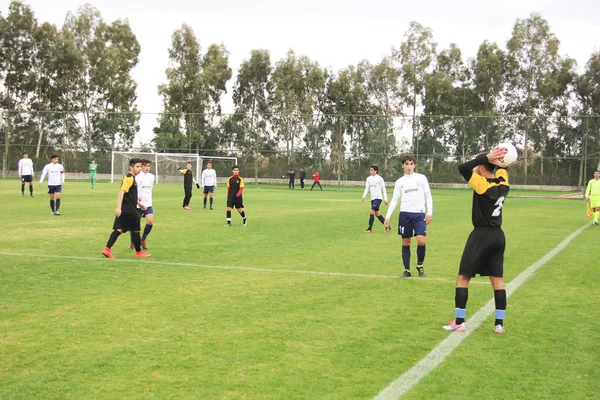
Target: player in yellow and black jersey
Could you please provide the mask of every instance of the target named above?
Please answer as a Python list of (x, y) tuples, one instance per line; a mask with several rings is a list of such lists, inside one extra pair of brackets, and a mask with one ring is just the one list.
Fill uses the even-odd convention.
[(131, 236), (133, 240), (136, 251), (135, 258), (146, 258), (151, 257), (151, 254), (144, 253), (141, 248), (140, 227), (140, 216), (135, 208), (138, 204), (143, 211), (146, 208), (140, 201), (138, 197), (137, 188), (135, 177), (141, 170), (142, 160), (135, 158), (130, 160), (129, 165), (129, 173), (123, 178), (117, 199), (117, 206), (115, 212), (115, 219), (113, 225), (113, 231), (102, 253), (106, 258), (114, 258), (111, 251), (112, 247), (120, 235), (124, 232), (131, 232)]
[(504, 156), (503, 150), (495, 149), (490, 152), (477, 155), (475, 159), (465, 162), (459, 166), (459, 172), (474, 190), (472, 202), (472, 221), (474, 229), (470, 234), (465, 246), (460, 263), (455, 294), (455, 320), (444, 326), (445, 330), (462, 332), (466, 330), (465, 320), (468, 295), (468, 285), (471, 278), (478, 274), (482, 276), (489, 276), (493, 288), (496, 308), (494, 329), (496, 333), (504, 333), (504, 321), (506, 309), (506, 294), (503, 277), (503, 266), (505, 246), (505, 236), (501, 228), (503, 206), (509, 191), (508, 171), (503, 168), (497, 168), (493, 163)]
[(185, 169), (178, 168), (178, 172), (184, 176), (184, 193), (185, 193), (182, 206), (182, 210), (190, 210), (189, 204), (192, 197), (193, 184), (195, 184), (197, 188), (201, 188), (199, 184), (196, 180), (193, 174), (192, 167), (192, 163), (188, 162)]
[(243, 225), (247, 227), (247, 220), (246, 215), (243, 209), (244, 207), (242, 194), (245, 184), (243, 178), (239, 174), (239, 167), (235, 164), (232, 168), (232, 176), (228, 180), (227, 186), (228, 188), (226, 219), (226, 226), (231, 226), (231, 210), (235, 207), (240, 215), (243, 219)]

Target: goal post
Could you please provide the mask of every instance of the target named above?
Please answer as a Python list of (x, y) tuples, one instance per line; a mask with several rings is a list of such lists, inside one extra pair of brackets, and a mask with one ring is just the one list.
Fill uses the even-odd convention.
[(148, 159), (152, 162), (150, 171), (155, 175), (155, 183), (170, 181), (178, 181), (179, 175), (178, 168), (185, 168), (188, 162), (192, 163), (192, 170), (196, 179), (199, 180), (202, 164), (201, 158), (198, 154), (182, 153), (167, 153), (137, 152), (113, 151), (111, 155), (111, 183), (123, 176), (127, 174), (129, 170), (129, 161), (134, 158)]

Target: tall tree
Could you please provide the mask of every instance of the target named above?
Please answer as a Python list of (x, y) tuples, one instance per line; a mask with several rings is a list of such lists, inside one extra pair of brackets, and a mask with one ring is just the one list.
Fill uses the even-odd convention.
[(181, 29), (174, 32), (172, 38), (172, 43), (169, 53), (170, 64), (166, 71), (167, 83), (159, 86), (158, 92), (163, 98), (163, 112), (159, 119), (159, 127), (155, 129), (156, 136), (154, 142), (160, 150), (168, 150), (164, 145), (174, 146), (178, 151), (197, 152), (204, 143), (210, 117), (220, 113), (220, 96), (226, 92), (225, 84), (231, 77), (231, 70), (228, 65), (228, 53), (223, 45), (210, 45), (206, 54), (202, 55), (199, 43), (191, 27), (184, 24)]
[(375, 134), (371, 136), (371, 141), (373, 145), (371, 151), (376, 154), (382, 154), (383, 158), (383, 171), (388, 170), (388, 161), (391, 155), (395, 154), (397, 147), (394, 132), (394, 117), (397, 116), (402, 106), (402, 100), (400, 90), (400, 70), (394, 67), (391, 57), (384, 57), (378, 65), (370, 66), (367, 73), (368, 79), (367, 83), (368, 93), (374, 104), (374, 110), (377, 115), (375, 118), (380, 129), (375, 130)]
[(511, 114), (520, 114), (524, 116), (517, 124), (517, 130), (523, 132), (523, 147), (525, 183), (527, 178), (529, 151), (530, 147), (537, 151), (542, 151), (546, 142), (548, 129), (550, 122), (548, 117), (554, 111), (552, 106), (555, 97), (560, 95), (555, 91), (556, 87), (557, 71), (561, 70), (561, 58), (559, 54), (559, 41), (551, 31), (548, 22), (538, 14), (534, 13), (528, 18), (517, 20), (510, 39), (507, 44), (508, 52), (508, 64), (507, 111)]
[(417, 22), (412, 21), (407, 32), (405, 34), (405, 41), (401, 43), (399, 49), (393, 49), (393, 56), (399, 62), (402, 72), (402, 86), (407, 105), (412, 108), (412, 132), (411, 151), (414, 147), (415, 143), (415, 139), (418, 133), (418, 120), (416, 115), (417, 109), (420, 105), (421, 97), (424, 93), (425, 77), (430, 72), (436, 53), (436, 44), (433, 39), (433, 34), (430, 28), (425, 27)]
[[(582, 161), (580, 168), (581, 170), (579, 181), (580, 187), (584, 182), (584, 178), (586, 177), (587, 161), (588, 154), (600, 155), (600, 52), (593, 53), (587, 63), (583, 74), (576, 79), (576, 93), (579, 107), (577, 111), (581, 118), (579, 122), (579, 127), (581, 147)], [(592, 165), (597, 169), (600, 169), (600, 159)]]
[[(4, 163), (5, 165), (10, 148), (12, 135), (24, 127), (29, 125), (29, 118), (23, 111), (27, 111), (36, 87), (36, 77), (34, 73), (35, 51), (35, 34), (37, 27), (37, 21), (31, 8), (19, 1), (14, 0), (10, 3), (8, 15), (1, 21), (0, 30), (0, 76), (3, 88), (2, 107), (8, 110), (6, 114), (7, 125), (5, 131)], [(7, 166), (3, 165), (3, 171), (6, 171)]]
[(239, 69), (233, 92), (233, 98), (236, 114), (241, 114), (244, 118), (243, 124), (247, 138), (245, 142), (251, 145), (251, 154), (255, 162), (255, 182), (258, 183), (258, 170), (260, 153), (273, 147), (273, 143), (267, 129), (269, 109), (270, 83), (272, 69), (269, 52), (265, 50), (252, 50), (250, 58), (242, 62)]

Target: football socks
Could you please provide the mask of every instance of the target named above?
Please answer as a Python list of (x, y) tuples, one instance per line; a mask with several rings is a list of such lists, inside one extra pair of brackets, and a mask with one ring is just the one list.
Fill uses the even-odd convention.
[(466, 315), (466, 306), (468, 298), (468, 288), (455, 288), (455, 307), (456, 324), (459, 325), (465, 321)]
[(52, 211), (54, 212), (55, 210), (55, 202), (54, 200), (50, 200), (50, 206)]
[(424, 246), (417, 246), (417, 261), (418, 265), (422, 265), (424, 261), (426, 250), (426, 245), (422, 245)]
[(496, 308), (495, 315), (495, 321), (494, 325), (503, 325), (503, 321), (505, 317), (507, 301), (506, 290), (502, 288), (502, 290), (494, 290), (495, 308)]
[(151, 224), (146, 224), (144, 230), (143, 235), (141, 240), (144, 241), (145, 241), (147, 237), (150, 233), (153, 227), (153, 225)]
[(410, 245), (408, 246), (404, 246), (403, 244), (402, 249), (402, 257), (403, 263), (405, 270), (410, 270), (410, 260), (411, 256), (410, 251)]

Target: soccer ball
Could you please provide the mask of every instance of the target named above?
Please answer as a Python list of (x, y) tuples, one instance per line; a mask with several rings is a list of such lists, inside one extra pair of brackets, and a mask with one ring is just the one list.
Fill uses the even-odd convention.
[(494, 164), (498, 166), (503, 168), (507, 168), (515, 164), (518, 158), (518, 152), (514, 145), (510, 143), (501, 143), (495, 147), (495, 149), (500, 148), (504, 150), (504, 157), (495, 161)]

